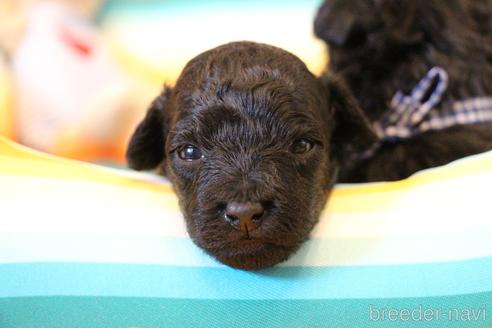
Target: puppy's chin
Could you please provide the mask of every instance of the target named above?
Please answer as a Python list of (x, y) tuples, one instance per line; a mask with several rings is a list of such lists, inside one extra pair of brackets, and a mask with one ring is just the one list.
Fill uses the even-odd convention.
[[(258, 229), (245, 233), (234, 228), (211, 211), (207, 212), (203, 211), (197, 215), (185, 216), (189, 234), (194, 243), (208, 254), (224, 264), (236, 268), (246, 270), (257, 270), (271, 267), (286, 260), (297, 251), (302, 244), (307, 240), (312, 229), (317, 222), (322, 207), (324, 203), (320, 202), (317, 207), (313, 209), (313, 213), (302, 215), (293, 214), (291, 209), (279, 211), (271, 216), (267, 216)], [(282, 224), (278, 222), (290, 222), (290, 224)], [(197, 220), (201, 224), (196, 224)]]
[(271, 267), (288, 259), (297, 249), (298, 245), (292, 246), (276, 245), (274, 244), (253, 239), (242, 239), (244, 240), (239, 240), (232, 245), (221, 249), (206, 250), (209, 254), (224, 264), (238, 269), (249, 270), (257, 270)]

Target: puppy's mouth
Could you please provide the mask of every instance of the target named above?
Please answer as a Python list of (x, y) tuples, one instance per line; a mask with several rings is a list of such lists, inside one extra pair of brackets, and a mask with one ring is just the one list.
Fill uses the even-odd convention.
[(209, 253), (221, 262), (232, 267), (245, 270), (256, 270), (270, 267), (286, 260), (298, 247), (285, 247), (253, 239), (243, 239), (236, 242), (233, 247), (212, 251)]
[(242, 239), (238, 239), (237, 241), (230, 243), (229, 247), (230, 249), (234, 249), (235, 253), (238, 253), (246, 255), (249, 254), (255, 254), (255, 253), (263, 251), (269, 244), (259, 239), (243, 238)]
[(253, 247), (265, 246), (282, 247), (291, 247), (293, 243), (293, 236), (286, 234), (282, 234), (281, 238), (269, 238), (268, 234), (260, 232), (257, 230), (252, 231), (247, 231), (243, 232), (237, 231), (231, 231), (220, 247), (221, 248), (231, 248), (246, 247), (244, 248)]
[(251, 232), (241, 232), (231, 231), (228, 237), (221, 243), (214, 248), (215, 250), (228, 249), (260, 249), (266, 245), (273, 244), (272, 242), (266, 239)]
[(240, 269), (247, 270), (256, 270), (270, 267), (286, 260), (298, 248), (299, 243), (283, 240), (271, 240), (267, 238), (259, 236), (259, 237), (242, 235), (233, 239), (231, 238), (211, 248), (206, 249), (208, 253), (224, 264)]
[(197, 245), (219, 261), (225, 264), (236, 268), (248, 270), (255, 270), (270, 267), (286, 260), (291, 254), (295, 252), (302, 243), (307, 237), (300, 234), (298, 230), (290, 226), (284, 225), (280, 222), (296, 221), (282, 211), (275, 213), (269, 213), (270, 215), (263, 218), (264, 222), (253, 229), (247, 229), (242, 226), (237, 227), (230, 224), (219, 215), (210, 211), (206, 222), (211, 222), (208, 224), (201, 224), (199, 233), (191, 236)]

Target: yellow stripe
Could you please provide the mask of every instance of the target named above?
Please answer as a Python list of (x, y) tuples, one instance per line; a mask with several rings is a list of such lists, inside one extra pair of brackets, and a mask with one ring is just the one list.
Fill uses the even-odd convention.
[[(270, 8), (260, 13), (254, 10), (250, 13), (255, 14), (255, 24), (250, 24), (250, 20), (244, 18), (249, 12), (239, 12), (232, 10), (226, 10), (220, 13), (211, 12), (204, 16), (199, 12), (187, 13), (185, 21), (180, 16), (168, 13), (166, 17), (151, 15), (136, 20), (125, 15), (115, 15), (106, 19), (102, 28), (104, 34), (105, 44), (109, 45), (112, 54), (122, 68), (153, 83), (160, 85), (164, 82), (173, 85), (187, 62), (200, 53), (209, 49), (228, 42), (242, 40), (250, 40), (274, 45), (284, 49), (300, 57), (314, 74), (319, 74), (325, 69), (327, 61), (326, 49), (324, 43), (311, 34), (312, 13), (305, 11), (300, 12), (295, 8), (285, 8), (279, 16), (277, 8)], [(162, 31), (181, 30), (179, 38), (171, 32), (167, 34), (165, 43), (153, 41), (162, 37)], [(282, 30), (265, 30), (263, 26), (283, 26)], [(224, 26), (230, 26), (226, 33), (216, 34), (216, 30)], [(297, 22), (295, 26), (290, 23), (293, 18)], [(192, 43), (186, 41), (192, 38), (196, 41)]]
[(139, 77), (152, 85), (161, 86), (165, 83), (172, 85), (174, 84), (181, 71), (181, 66), (170, 65), (166, 68), (160, 68), (158, 69), (154, 66), (141, 59), (130, 51), (125, 49), (116, 41), (117, 37), (111, 35), (115, 33), (108, 28), (104, 33), (105, 37), (104, 39), (112, 56), (119, 64), (119, 66), (131, 74)]
[(171, 188), (165, 185), (146, 181), (138, 178), (125, 175), (122, 171), (99, 166), (91, 164), (63, 158), (36, 151), (23, 146), (19, 145), (0, 136), (0, 175), (14, 175), (44, 177), (59, 179), (66, 179), (88, 181), (103, 183), (113, 184), (121, 186), (136, 188), (143, 188), (157, 192), (172, 192)]
[(458, 178), (462, 178), (468, 176), (492, 172), (492, 151), (478, 156), (480, 158), (467, 158), (438, 168), (422, 171), (406, 179), (394, 182), (372, 183), (353, 185), (347, 185), (336, 189), (335, 193), (337, 197), (359, 194), (384, 193), (410, 189), (427, 184), (440, 182)]
[[(334, 191), (327, 209), (327, 213), (354, 213), (380, 211), (387, 211), (394, 206), (398, 206), (399, 200), (408, 191), (418, 187), (468, 176), (482, 175), (487, 179), (491, 179), (492, 167), (492, 152), (476, 158), (468, 159), (437, 169), (422, 172), (405, 180), (395, 182), (338, 186)], [(136, 177), (129, 176), (123, 171), (106, 168), (91, 164), (61, 158), (35, 151), (19, 145), (0, 137), (0, 175), (16, 175), (87, 181), (111, 184), (128, 188), (143, 188), (158, 193), (172, 193), (172, 188), (162, 184), (145, 181)]]
[(9, 138), (14, 138), (14, 127), (13, 110), (12, 93), (12, 89), (11, 82), (4, 67), (2, 62), (0, 62), (0, 135), (3, 135)]

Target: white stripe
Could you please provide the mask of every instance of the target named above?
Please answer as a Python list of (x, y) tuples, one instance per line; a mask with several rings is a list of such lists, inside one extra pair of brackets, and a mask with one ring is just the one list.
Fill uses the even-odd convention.
[[(217, 266), (221, 265), (203, 252), (188, 239), (182, 238), (111, 236), (76, 234), (25, 234), (16, 234), (0, 235), (0, 263), (65, 262), (150, 264), (184, 266)], [(439, 237), (425, 236), (417, 239), (413, 237), (375, 238), (368, 239), (346, 238), (312, 239), (308, 242), (290, 259), (281, 265), (298, 266), (386, 265), (391, 264), (427, 263), (462, 260), (492, 256), (492, 243), (487, 233), (464, 233)]]
[[(0, 185), (13, 187), (0, 189), (0, 206), (2, 213), (0, 220), (0, 232), (33, 232), (114, 234), (186, 237), (185, 226), (178, 209), (176, 197), (171, 193), (128, 188), (90, 182), (42, 179), (31, 177), (10, 177), (0, 176)], [(436, 183), (432, 183), (406, 190), (379, 192), (333, 197), (313, 234), (316, 237), (365, 237), (441, 235), (454, 234), (463, 231), (490, 231), (492, 236), (492, 220), (490, 216), (490, 201), (489, 190), (492, 183), (492, 170), (478, 175)], [(357, 211), (357, 202), (378, 204), (381, 211), (365, 213)], [(336, 212), (337, 202), (341, 204), (353, 203), (354, 213), (346, 214)]]
[[(2, 213), (0, 220), (0, 262), (66, 261), (85, 262), (151, 263), (175, 265), (219, 265), (206, 256), (187, 239), (184, 224), (177, 209), (169, 211), (169, 207), (176, 207), (176, 200), (173, 194), (90, 182), (45, 179), (32, 177), (12, 177), (0, 176), (0, 206)], [(492, 183), (492, 171), (448, 181), (428, 184), (401, 191), (380, 191), (334, 197), (312, 235), (314, 240), (306, 244), (286, 265), (367, 265), (447, 261), (492, 255), (492, 220), (490, 216), (490, 200), (489, 187)], [(331, 207), (336, 208), (338, 202), (349, 202), (355, 205), (359, 202), (384, 202), (383, 210), (377, 212), (344, 214), (329, 211)]]
[(161, 235), (182, 237), (187, 235), (181, 214), (177, 208), (177, 200), (174, 194), (169, 192), (160, 192), (88, 181), (67, 180), (17, 176), (0, 176), (0, 206), (1, 210), (0, 223), (0, 232), (36, 232), (69, 233), (119, 234), (134, 235)]

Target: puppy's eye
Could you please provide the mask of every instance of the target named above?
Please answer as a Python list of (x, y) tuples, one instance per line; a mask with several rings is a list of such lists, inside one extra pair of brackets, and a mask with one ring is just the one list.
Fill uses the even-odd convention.
[(291, 151), (296, 154), (303, 154), (308, 152), (314, 147), (314, 143), (310, 140), (305, 138), (302, 138), (297, 140), (292, 144)]
[(187, 161), (192, 161), (200, 159), (203, 157), (202, 153), (200, 149), (192, 145), (186, 145), (179, 150), (178, 155), (180, 159)]

